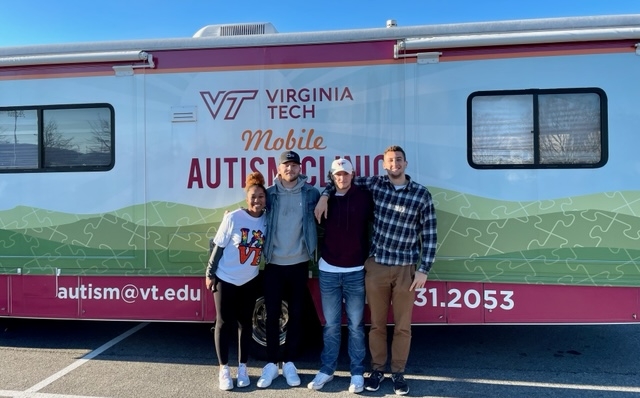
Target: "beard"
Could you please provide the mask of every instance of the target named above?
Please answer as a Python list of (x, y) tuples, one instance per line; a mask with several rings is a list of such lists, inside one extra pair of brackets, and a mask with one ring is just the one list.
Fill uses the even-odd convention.
[(282, 174), (281, 177), (284, 180), (290, 182), (292, 182), (298, 179), (299, 174)]

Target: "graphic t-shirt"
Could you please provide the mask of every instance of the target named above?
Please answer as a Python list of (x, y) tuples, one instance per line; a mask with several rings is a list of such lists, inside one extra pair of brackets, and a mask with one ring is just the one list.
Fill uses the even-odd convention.
[(216, 273), (217, 277), (229, 283), (239, 286), (244, 284), (257, 276), (266, 234), (266, 219), (264, 214), (257, 218), (250, 215), (242, 208), (228, 213), (224, 216), (214, 240), (215, 245), (224, 248), (223, 256), (220, 260)]

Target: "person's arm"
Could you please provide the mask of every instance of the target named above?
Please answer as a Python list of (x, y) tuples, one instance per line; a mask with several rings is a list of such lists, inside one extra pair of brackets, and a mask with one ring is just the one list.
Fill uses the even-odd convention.
[[(326, 186), (322, 193), (314, 211), (314, 214), (318, 223), (319, 223), (324, 215), (325, 220), (328, 215), (328, 206), (327, 204), (329, 196), (336, 191), (335, 185), (332, 181), (328, 181)], [(358, 186), (367, 190), (371, 190), (371, 186), (373, 182), (376, 177), (354, 177), (352, 181), (353, 185)]]
[(409, 290), (412, 291), (418, 289), (422, 289), (427, 282), (431, 268), (436, 255), (436, 223), (435, 212), (433, 208), (433, 204), (426, 207), (431, 209), (426, 211), (428, 217), (424, 217), (422, 231), (420, 238), (422, 245), (422, 257), (420, 260), (420, 266), (413, 277), (413, 281)]
[(430, 193), (427, 192), (426, 202), (424, 207), (421, 211), (421, 228), (422, 254), (420, 266), (418, 270), (426, 275), (430, 270), (435, 259), (437, 240), (437, 230), (436, 213)]
[(329, 196), (324, 195), (324, 191), (318, 201), (314, 210), (314, 215), (318, 223), (321, 223), (323, 216), (326, 219), (328, 215), (328, 200)]
[(213, 244), (213, 248), (207, 265), (206, 272), (206, 285), (207, 289), (216, 292), (216, 285), (215, 281), (216, 277), (215, 274), (219, 264), (220, 259), (221, 259), (223, 254), (224, 248)]
[(217, 232), (215, 238), (210, 241), (210, 255), (205, 273), (206, 279), (206, 286), (208, 290), (216, 291), (216, 278), (215, 274), (218, 268), (219, 263), (223, 255), (224, 248), (227, 246), (231, 238), (231, 232), (233, 229), (233, 223), (231, 219), (232, 217), (230, 212), (225, 212)]
[(325, 220), (328, 215), (328, 198), (337, 190), (331, 176), (328, 176), (328, 180), (327, 184), (324, 189), (321, 193), (314, 210), (314, 215), (318, 224), (320, 224), (324, 215)]
[(371, 176), (367, 177), (363, 176), (357, 176), (353, 178), (352, 183), (354, 185), (360, 187), (369, 191), (371, 191), (371, 187), (376, 179), (379, 177), (375, 176)]
[(317, 264), (322, 254), (321, 250), (324, 245), (325, 233), (325, 226), (326, 222), (323, 220), (317, 220), (316, 227), (317, 239), (317, 243), (314, 260)]
[(427, 281), (429, 272), (435, 259), (437, 238), (436, 229), (436, 215), (431, 196), (428, 192), (427, 195), (426, 204), (421, 211), (421, 234), (420, 238), (422, 246), (420, 267), (416, 270), (413, 281), (410, 287), (410, 291), (423, 288)]

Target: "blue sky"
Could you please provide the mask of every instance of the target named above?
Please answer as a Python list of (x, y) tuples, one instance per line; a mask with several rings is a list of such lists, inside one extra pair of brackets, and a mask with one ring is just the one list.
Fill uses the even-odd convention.
[(640, 0), (483, 0), (339, 0), (304, 1), (280, 0), (97, 0), (0, 0), (0, 46), (138, 39), (189, 37), (202, 27), (209, 24), (244, 22), (272, 22), (279, 32), (385, 27), (386, 19), (396, 19), (399, 26), (496, 20), (595, 15), (640, 14)]

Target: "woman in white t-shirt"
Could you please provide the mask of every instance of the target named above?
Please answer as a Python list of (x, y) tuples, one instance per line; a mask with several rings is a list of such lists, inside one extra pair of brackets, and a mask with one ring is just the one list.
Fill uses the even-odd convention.
[(250, 383), (246, 366), (252, 331), (252, 317), (255, 301), (255, 293), (259, 288), (257, 278), (266, 232), (266, 219), (264, 213), (266, 202), (266, 190), (264, 186), (264, 178), (260, 173), (256, 172), (249, 175), (246, 182), (246, 198), (247, 208), (239, 209), (225, 214), (213, 241), (214, 245), (206, 271), (206, 287), (213, 292), (217, 316), (215, 328), (215, 346), (220, 366), (219, 377), (219, 389), (230, 390), (234, 387), (228, 364), (228, 353), (233, 333), (237, 333), (239, 327), (239, 364), (237, 374), (237, 387), (247, 387)]

